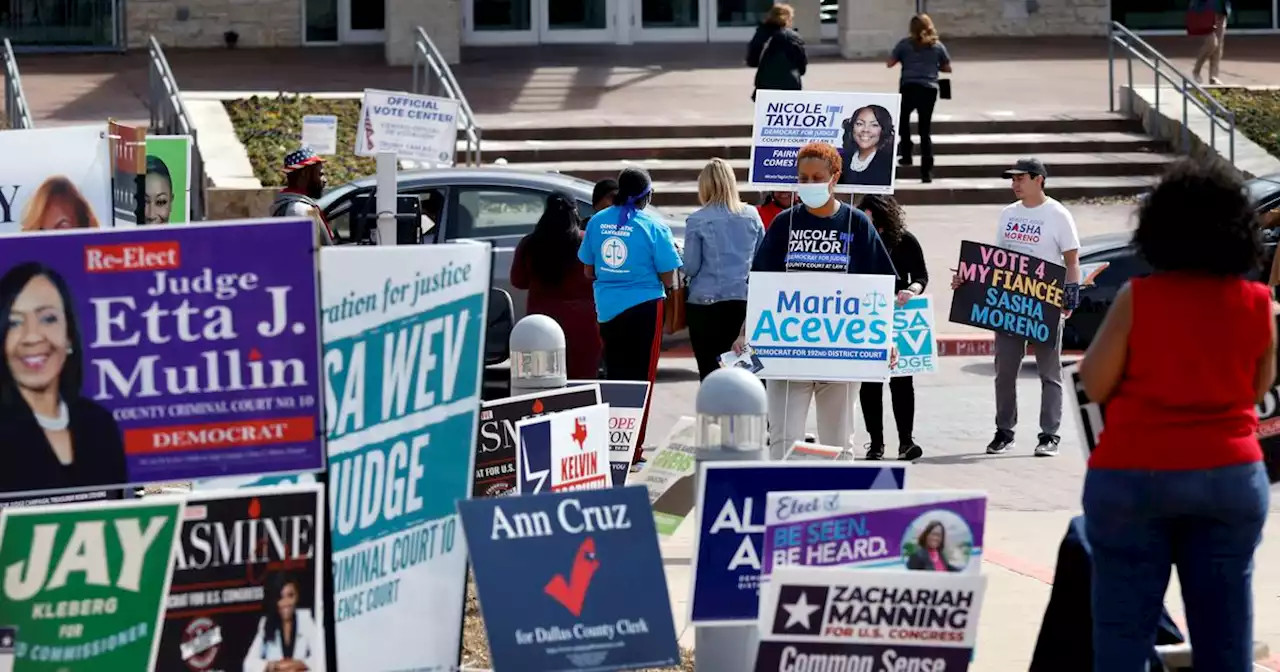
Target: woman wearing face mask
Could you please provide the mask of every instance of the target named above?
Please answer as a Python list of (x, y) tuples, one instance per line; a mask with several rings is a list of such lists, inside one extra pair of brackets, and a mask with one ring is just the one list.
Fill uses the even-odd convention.
[[(841, 174), (841, 157), (833, 146), (813, 141), (800, 149), (797, 155), (797, 194), (803, 204), (785, 211), (776, 218), (754, 259), (752, 272), (826, 272), (897, 276), (889, 254), (866, 214), (834, 198), (834, 187)], [(771, 459), (781, 460), (788, 446), (805, 438), (805, 425), (811, 401), (816, 405), (818, 438), (821, 444), (848, 447), (853, 430), (852, 402), (858, 393), (859, 383), (771, 380), (767, 382), (769, 434)], [(816, 258), (804, 249), (808, 240), (825, 234), (842, 239), (841, 251)], [(734, 346), (735, 352), (742, 352), (747, 339), (745, 323)], [(890, 367), (897, 361), (895, 350), (890, 356)]]
[(859, 108), (843, 124), (843, 158), (840, 184), (888, 186), (893, 182), (893, 151), (896, 136), (892, 116), (888, 110), (878, 105), (870, 105)]

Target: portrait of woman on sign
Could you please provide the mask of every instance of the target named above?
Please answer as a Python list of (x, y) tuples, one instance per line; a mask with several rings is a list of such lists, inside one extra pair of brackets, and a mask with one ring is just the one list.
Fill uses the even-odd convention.
[(145, 192), (145, 224), (166, 224), (170, 222), (174, 198), (173, 182), (169, 168), (164, 161), (153, 155), (148, 155), (146, 159)]
[(843, 131), (841, 153), (843, 165), (839, 184), (854, 185), (871, 185), (888, 187), (893, 183), (894, 151), (896, 137), (894, 124), (890, 111), (879, 105), (867, 105), (859, 108), (842, 123)]
[(298, 607), (301, 601), (301, 584), (294, 575), (282, 572), (272, 575), (267, 581), (262, 605), (263, 615), (260, 619), (256, 636), (243, 661), (243, 672), (306, 672), (312, 669), (313, 662), (323, 658), (323, 636), (315, 622), (312, 610)]
[(907, 570), (949, 572), (959, 572), (963, 568), (952, 565), (948, 558), (949, 549), (947, 548), (946, 527), (941, 521), (935, 520), (928, 523), (917, 538), (915, 551), (907, 558)]
[(45, 180), (28, 199), (23, 213), (21, 227), (22, 231), (54, 230), (84, 228), (99, 228), (99, 223), (89, 204), (78, 188), (65, 176), (54, 176)]

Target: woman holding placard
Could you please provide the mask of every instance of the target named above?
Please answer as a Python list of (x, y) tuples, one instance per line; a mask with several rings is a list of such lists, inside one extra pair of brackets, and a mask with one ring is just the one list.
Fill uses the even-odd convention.
[[(780, 214), (768, 231), (753, 263), (752, 272), (827, 272), (897, 276), (890, 255), (866, 214), (835, 198), (834, 189), (841, 175), (841, 156), (833, 146), (812, 141), (797, 152), (797, 194), (802, 203)], [(769, 380), (767, 385), (770, 459), (780, 460), (789, 446), (805, 437), (805, 428), (810, 402), (816, 406), (818, 439), (824, 445), (847, 447), (853, 433), (852, 400), (857, 396), (859, 383), (782, 380)], [(805, 245), (816, 236), (839, 241), (839, 252), (823, 255), (816, 261)], [(734, 347), (734, 352), (741, 353), (746, 344), (745, 322)], [(890, 368), (896, 362), (896, 349), (890, 357)]]

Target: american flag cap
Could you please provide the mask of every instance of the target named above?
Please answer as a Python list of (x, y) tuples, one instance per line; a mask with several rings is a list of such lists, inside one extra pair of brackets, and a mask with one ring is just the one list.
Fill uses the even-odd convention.
[(286, 155), (284, 159), (284, 172), (289, 173), (313, 164), (325, 162), (323, 158), (315, 153), (310, 147), (301, 147)]

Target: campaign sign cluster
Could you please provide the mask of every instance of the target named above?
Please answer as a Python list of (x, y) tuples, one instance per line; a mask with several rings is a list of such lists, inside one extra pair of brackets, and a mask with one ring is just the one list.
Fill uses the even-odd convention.
[(768, 379), (838, 381), (883, 381), (890, 377), (889, 360), (894, 343), (893, 276), (813, 272), (805, 273), (775, 273), (755, 272), (750, 274), (746, 326), (747, 340), (765, 367), (756, 375)]
[(458, 502), (473, 563), (477, 588), (495, 669), (549, 672), (589, 669), (598, 671), (659, 667), (675, 664), (679, 658), (664, 571), (647, 495), (639, 486), (510, 498), (494, 498)]
[(954, 291), (950, 321), (1023, 338), (1036, 343), (1055, 343), (1060, 329), (1066, 273), (1065, 267), (1028, 255), (972, 241), (962, 241), (958, 269), (964, 284)]
[(639, 433), (650, 391), (650, 384), (646, 381), (569, 381), (568, 386), (599, 385), (601, 401), (609, 406), (609, 449), (613, 486), (625, 485), (629, 475), (633, 456), (637, 447)]
[(903, 306), (895, 307), (894, 316), (893, 331), (899, 356), (892, 370), (892, 377), (922, 375), (936, 372), (938, 352), (934, 330), (935, 318), (932, 298), (928, 296), (915, 296), (908, 300)]
[(701, 470), (699, 500), (696, 507), (697, 527), (695, 538), (691, 621), (699, 625), (728, 625), (754, 621), (758, 613), (758, 590), (763, 563), (766, 497), (769, 492), (807, 489), (876, 490), (899, 490), (905, 487), (906, 471), (904, 466), (838, 462), (748, 462), (703, 463)]
[(482, 403), (476, 448), (475, 467), (472, 490), (472, 497), (489, 497), (516, 493), (517, 482), (517, 445), (519, 438), (516, 427), (519, 421), (545, 414), (596, 405), (601, 402), (600, 387), (594, 384), (589, 386), (582, 386), (510, 397)]
[(985, 576), (884, 572), (849, 572), (797, 567), (780, 568), (762, 592), (759, 625), (761, 636), (755, 672), (790, 672), (796, 670), (855, 670), (859, 671), (964, 672), (971, 661), (986, 580)]
[[(0, 406), (5, 444), (15, 447), (0, 478), (0, 493), (78, 490), (251, 473), (319, 471), (325, 466), (320, 430), (320, 344), (314, 223), (307, 219), (280, 219), (267, 222), (230, 222), (216, 225), (14, 235), (0, 244), (0, 294), (11, 317), (9, 330), (20, 334), (6, 360), (11, 389)], [(75, 460), (60, 465), (45, 426), (67, 428)], [(52, 394), (18, 394), (23, 390), (52, 390)]]
[(606, 403), (523, 420), (516, 424), (519, 438), (518, 477), (518, 492), (523, 495), (576, 490), (585, 490), (611, 487), (613, 483), (610, 472), (608, 434), (609, 407)]

